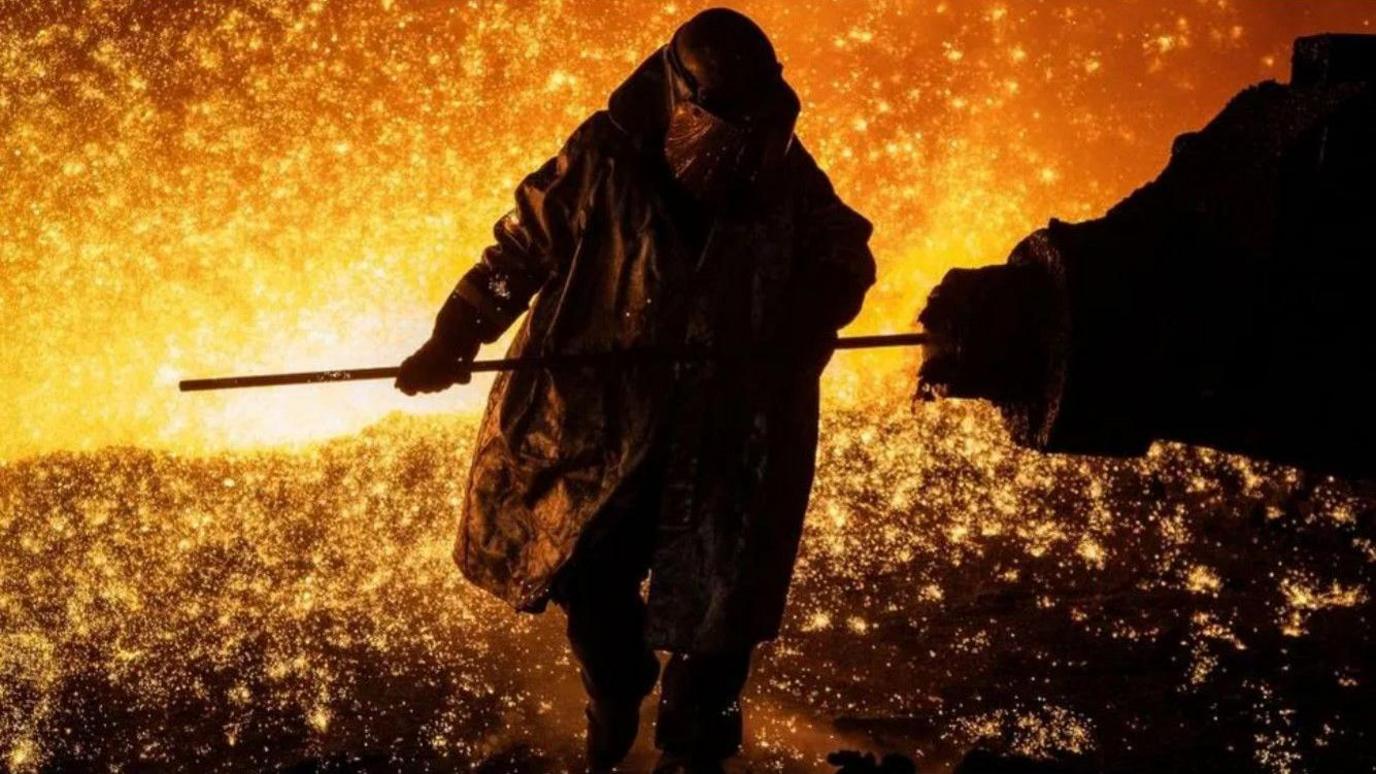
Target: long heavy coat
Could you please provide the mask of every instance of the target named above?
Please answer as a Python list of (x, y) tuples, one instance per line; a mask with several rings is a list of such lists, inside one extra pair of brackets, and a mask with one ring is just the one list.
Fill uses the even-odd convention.
[[(714, 364), (649, 364), (621, 368), (509, 372), (497, 377), (480, 427), (454, 557), (466, 578), (522, 610), (542, 610), (555, 575), (613, 516), (609, 507), (649, 456), (662, 461), (658, 543), (651, 571), (649, 638), (654, 647), (685, 652), (711, 652), (769, 639), (778, 631), (812, 480), (817, 436), (819, 361), (791, 359), (756, 362), (727, 358)], [(662, 155), (664, 75), (656, 55), (614, 94), (609, 110), (596, 113), (576, 130), (559, 154), (519, 184), (515, 208), (495, 225), (496, 240), (454, 292), (481, 313), (492, 339), (534, 301), (509, 355), (592, 352), (631, 347), (704, 347), (728, 354), (763, 344), (794, 346), (824, 340), (853, 317), (874, 275), (869, 223), (842, 203), (811, 157), (795, 141), (779, 183), (755, 204), (710, 218), (695, 237), (687, 233)]]

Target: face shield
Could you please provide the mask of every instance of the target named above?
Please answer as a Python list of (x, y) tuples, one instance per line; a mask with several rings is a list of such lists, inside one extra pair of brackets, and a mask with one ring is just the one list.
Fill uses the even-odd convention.
[(671, 85), (671, 110), (664, 142), (665, 158), (676, 181), (686, 190), (701, 201), (719, 201), (734, 190), (759, 190), (767, 185), (772, 173), (780, 169), (791, 144), (799, 108), (798, 98), (776, 71), (759, 94), (742, 105), (715, 104), (709, 95), (705, 95), (680, 61), (672, 42), (664, 48)]

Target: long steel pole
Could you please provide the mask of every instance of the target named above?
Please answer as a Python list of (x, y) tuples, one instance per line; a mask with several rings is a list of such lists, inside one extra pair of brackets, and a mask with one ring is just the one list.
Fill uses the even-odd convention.
[[(654, 361), (687, 361), (709, 359), (708, 354), (676, 353), (651, 349), (631, 349), (592, 353), (544, 355), (472, 361), (466, 369), (471, 372), (488, 372), (535, 368), (568, 368)], [(274, 386), (385, 379), (395, 378), (399, 372), (399, 366), (376, 367), (182, 380), (179, 384), (180, 391), (187, 392)], [(835, 350), (847, 350), (915, 346), (925, 343), (928, 335), (920, 333), (840, 337), (835, 344)]]

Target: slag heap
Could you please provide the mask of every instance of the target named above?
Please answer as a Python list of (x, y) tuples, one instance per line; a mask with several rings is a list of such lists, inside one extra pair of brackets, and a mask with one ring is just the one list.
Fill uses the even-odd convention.
[(919, 319), (935, 338), (919, 374), (922, 396), (978, 397), (998, 402), (1018, 443), (1046, 451), (1122, 455), (1142, 455), (1155, 439), (1193, 443), (1330, 472), (1361, 476), (1376, 474), (1376, 214), (1376, 36), (1323, 35), (1296, 40), (1290, 85), (1265, 82), (1239, 93), (1204, 130), (1178, 137), (1164, 173), (1094, 221), (1072, 224), (1055, 220), (1019, 243), (1005, 265), (948, 272)]

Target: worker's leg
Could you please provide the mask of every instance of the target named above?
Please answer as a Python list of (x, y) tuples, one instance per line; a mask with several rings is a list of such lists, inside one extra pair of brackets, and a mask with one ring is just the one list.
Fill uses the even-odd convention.
[(587, 750), (589, 763), (593, 770), (604, 770), (622, 759), (632, 746), (638, 729), (639, 709), (642, 699), (651, 692), (658, 676), (659, 662), (645, 640), (645, 606), (639, 591), (646, 569), (638, 526), (628, 521), (560, 573), (553, 598), (566, 611), (568, 638), (589, 698)]
[(664, 760), (686, 764), (685, 771), (711, 770), (711, 765), (730, 757), (739, 751), (742, 738), (742, 723), (740, 697), (748, 676), (751, 651), (746, 649), (720, 654), (675, 654), (670, 660), (663, 677), (655, 743), (664, 753)]

